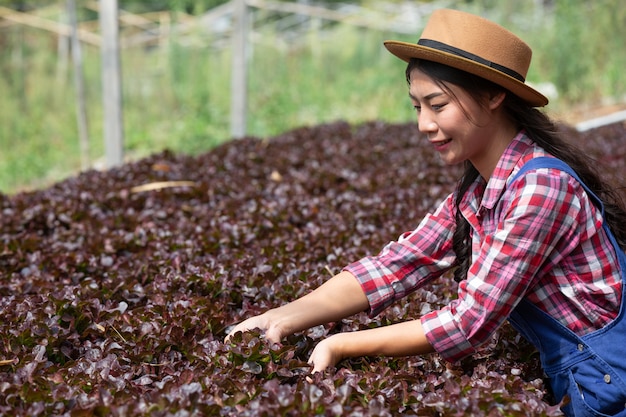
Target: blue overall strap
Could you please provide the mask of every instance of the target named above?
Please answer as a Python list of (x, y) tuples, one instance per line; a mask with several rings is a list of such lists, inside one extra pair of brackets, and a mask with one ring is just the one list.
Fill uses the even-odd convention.
[[(567, 416), (577, 416), (591, 417), (608, 415), (626, 417), (626, 360), (626, 327), (624, 294), (626, 277), (626, 258), (606, 222), (603, 220), (603, 227), (615, 250), (622, 273), (622, 299), (618, 315), (611, 323), (584, 336), (578, 336), (525, 298), (521, 300), (509, 317), (510, 323), (540, 351), (543, 369), (550, 378), (550, 382), (557, 402), (567, 395), (571, 398), (562, 409)], [(593, 203), (600, 210), (604, 219), (604, 206), (600, 200), (580, 179), (573, 169), (561, 160), (551, 157), (539, 157), (528, 162), (514, 175), (509, 183), (513, 182), (530, 170), (542, 168), (551, 168), (566, 172), (578, 181), (585, 190)]]
[[(585, 184), (571, 167), (561, 160), (553, 157), (537, 157), (525, 163), (509, 182), (511, 183), (529, 171), (541, 168), (551, 168), (560, 170), (567, 173), (578, 181), (587, 193), (593, 203), (600, 211), (604, 220), (605, 218), (605, 213), (604, 206), (599, 197), (595, 195), (591, 189)], [(626, 273), (626, 257), (621, 249), (616, 239), (605, 221), (603, 221), (603, 227), (616, 251), (622, 268), (623, 274)]]
[(510, 183), (514, 182), (519, 177), (525, 174), (527, 171), (534, 170), (541, 168), (554, 168), (566, 172), (574, 178), (580, 183), (591, 198), (593, 203), (600, 209), (603, 217), (604, 217), (604, 207), (601, 201), (587, 186), (570, 166), (561, 160), (553, 157), (546, 157), (537, 157), (525, 163), (512, 179)]

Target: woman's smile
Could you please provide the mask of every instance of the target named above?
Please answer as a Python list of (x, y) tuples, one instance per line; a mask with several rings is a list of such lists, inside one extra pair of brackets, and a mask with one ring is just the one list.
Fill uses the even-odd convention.
[(436, 150), (441, 152), (446, 150), (449, 147), (445, 146), (452, 142), (452, 139), (444, 139), (442, 140), (431, 140), (430, 143), (434, 146)]

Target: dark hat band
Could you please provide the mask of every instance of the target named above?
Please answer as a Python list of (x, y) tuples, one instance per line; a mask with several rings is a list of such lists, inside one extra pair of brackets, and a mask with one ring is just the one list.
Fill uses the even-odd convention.
[(497, 70), (514, 78), (524, 83), (525, 79), (521, 74), (509, 68), (483, 58), (479, 56), (463, 50), (438, 41), (427, 39), (421, 39), (416, 43), (419, 45), (455, 55), (481, 64)]

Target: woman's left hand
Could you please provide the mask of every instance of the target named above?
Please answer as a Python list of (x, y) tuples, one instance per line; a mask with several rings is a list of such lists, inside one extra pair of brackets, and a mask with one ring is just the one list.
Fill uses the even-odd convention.
[(313, 373), (323, 371), (329, 367), (333, 367), (344, 358), (363, 356), (404, 356), (429, 353), (435, 351), (426, 338), (420, 319), (408, 321), (381, 327), (345, 333), (337, 333), (321, 341), (314, 349), (308, 362), (313, 365)]
[(343, 334), (336, 334), (323, 340), (316, 345), (309, 359), (308, 363), (313, 365), (312, 373), (321, 372), (330, 367), (333, 367), (344, 358), (341, 348), (340, 340)]

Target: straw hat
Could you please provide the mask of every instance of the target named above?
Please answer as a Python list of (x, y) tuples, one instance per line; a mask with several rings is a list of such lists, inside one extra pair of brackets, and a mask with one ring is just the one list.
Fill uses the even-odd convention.
[(525, 79), (531, 60), (532, 52), (529, 46), (511, 32), (490, 21), (475, 15), (455, 10), (440, 9), (433, 12), (417, 44), (391, 40), (384, 42), (385, 47), (393, 54), (407, 62), (412, 58), (416, 58), (438, 62), (474, 74), (491, 81), (505, 88), (534, 106), (544, 106), (549, 102), (546, 97), (525, 83)]

